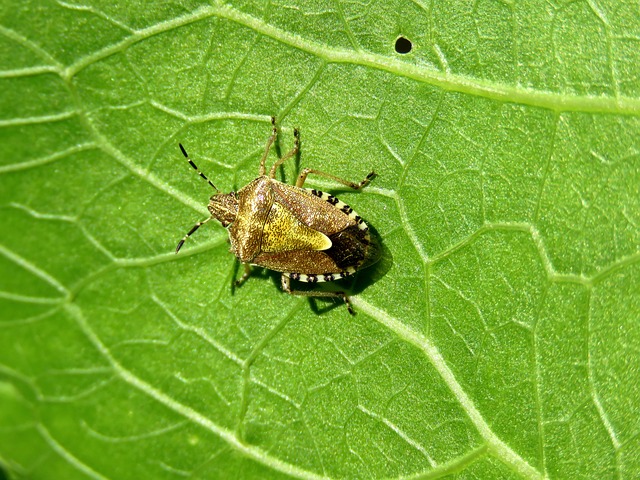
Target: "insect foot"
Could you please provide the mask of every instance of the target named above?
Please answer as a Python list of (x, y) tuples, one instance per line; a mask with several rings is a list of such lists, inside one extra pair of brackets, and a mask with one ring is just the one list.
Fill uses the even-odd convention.
[(180, 144), (180, 149), (190, 165), (217, 192), (210, 197), (208, 208), (210, 216), (194, 225), (177, 245), (176, 253), (196, 230), (211, 219), (217, 219), (228, 231), (232, 252), (246, 268), (236, 285), (243, 283), (250, 276), (250, 264), (281, 272), (282, 290), (293, 295), (315, 297), (337, 297), (344, 301), (350, 314), (354, 314), (349, 298), (343, 291), (297, 290), (291, 288), (291, 280), (309, 283), (330, 282), (352, 276), (355, 272), (376, 262), (378, 251), (366, 223), (352, 208), (331, 194), (303, 187), (308, 175), (313, 174), (329, 179), (356, 190), (362, 189), (377, 175), (372, 171), (360, 182), (352, 182), (318, 170), (304, 167), (293, 186), (275, 180), (276, 169), (286, 161), (298, 155), (300, 151), (299, 130), (294, 129), (294, 147), (276, 161), (266, 175), (266, 160), (278, 134), (275, 117), (272, 117), (272, 130), (260, 161), (259, 176), (237, 192), (221, 193), (215, 186), (198, 168)]

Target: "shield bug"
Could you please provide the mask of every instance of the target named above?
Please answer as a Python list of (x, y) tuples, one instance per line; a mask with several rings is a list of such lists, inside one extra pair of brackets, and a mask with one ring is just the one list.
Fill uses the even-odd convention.
[(203, 224), (215, 218), (228, 230), (232, 252), (244, 266), (244, 275), (236, 282), (237, 286), (249, 277), (252, 265), (262, 267), (282, 273), (281, 284), (284, 291), (294, 295), (317, 297), (339, 297), (343, 299), (350, 313), (354, 314), (348, 296), (343, 291), (293, 290), (290, 280), (313, 283), (334, 281), (351, 276), (358, 270), (377, 261), (377, 250), (366, 223), (352, 208), (334, 196), (315, 189), (303, 188), (307, 175), (316, 174), (357, 190), (365, 187), (376, 174), (371, 172), (358, 184), (315, 169), (305, 168), (300, 172), (294, 187), (274, 179), (278, 167), (298, 154), (300, 146), (298, 129), (294, 129), (294, 147), (274, 163), (267, 176), (265, 162), (278, 134), (274, 116), (272, 118), (272, 131), (260, 161), (259, 176), (237, 192), (221, 193), (189, 157), (183, 146), (179, 144), (181, 151), (193, 169), (217, 191), (210, 198), (208, 209), (211, 215), (193, 226), (177, 245), (176, 254), (188, 238)]

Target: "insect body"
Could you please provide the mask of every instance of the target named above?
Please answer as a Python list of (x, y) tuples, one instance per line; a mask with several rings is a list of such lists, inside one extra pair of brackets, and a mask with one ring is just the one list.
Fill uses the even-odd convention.
[(277, 127), (272, 116), (273, 129), (260, 162), (260, 176), (238, 191), (225, 194), (218, 192), (216, 188), (189, 158), (181, 144), (181, 150), (191, 165), (217, 192), (210, 199), (208, 207), (211, 216), (195, 225), (179, 243), (176, 249), (176, 254), (189, 236), (205, 223), (214, 218), (228, 229), (232, 252), (245, 265), (245, 273), (237, 283), (243, 282), (250, 275), (250, 264), (281, 272), (282, 290), (295, 295), (343, 298), (350, 313), (354, 314), (345, 292), (291, 290), (290, 279), (311, 283), (332, 281), (347, 277), (377, 260), (377, 249), (372, 241), (368, 227), (361, 217), (350, 207), (335, 197), (315, 189), (302, 188), (307, 176), (312, 173), (331, 179), (357, 190), (365, 186), (376, 175), (372, 171), (361, 183), (353, 183), (323, 172), (306, 168), (301, 172), (294, 187), (275, 180), (276, 169), (285, 161), (295, 156), (299, 151), (299, 133), (294, 129), (295, 144), (293, 149), (277, 160), (266, 176), (265, 162), (270, 149), (277, 136)]

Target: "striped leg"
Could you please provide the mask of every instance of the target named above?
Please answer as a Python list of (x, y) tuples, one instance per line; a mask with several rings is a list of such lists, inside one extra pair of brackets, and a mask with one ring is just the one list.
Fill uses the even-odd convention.
[(308, 175), (311, 173), (333, 180), (337, 182), (353, 189), (358, 190), (366, 186), (376, 175), (373, 171), (368, 174), (362, 182), (355, 183), (327, 173), (313, 169), (308, 168), (304, 168), (298, 177), (295, 186), (298, 187), (302, 187)]
[(247, 280), (251, 274), (251, 266), (247, 263), (243, 263), (244, 271), (243, 275), (237, 280), (235, 282), (235, 286), (239, 286)]
[(272, 167), (270, 171), (270, 178), (275, 178), (275, 174), (278, 167), (284, 163), (287, 160), (295, 156), (299, 151), (300, 144), (299, 137), (299, 132), (296, 127), (294, 130), (294, 146), (292, 150), (291, 150), (282, 157), (277, 160)]
[(276, 125), (276, 121), (275, 116), (271, 116), (272, 129), (272, 133), (267, 142), (266, 147), (260, 162), (260, 168), (259, 172), (261, 176), (265, 175), (266, 169), (265, 165), (268, 154), (270, 149), (277, 137), (277, 133), (278, 133)]
[(347, 307), (348, 311), (351, 315), (356, 315), (353, 309), (350, 301), (348, 297), (344, 292), (338, 291), (334, 292), (330, 291), (308, 291), (292, 290), (290, 283), (290, 278), (283, 274), (281, 277), (281, 285), (283, 290), (288, 293), (292, 295), (311, 297), (335, 297), (342, 298), (345, 303)]

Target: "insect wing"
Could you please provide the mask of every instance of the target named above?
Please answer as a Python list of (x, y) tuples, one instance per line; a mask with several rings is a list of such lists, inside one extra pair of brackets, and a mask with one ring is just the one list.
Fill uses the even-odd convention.
[(341, 231), (356, 223), (356, 221), (330, 203), (313, 194), (307, 190), (273, 181), (273, 193), (275, 201), (279, 203), (298, 218), (303, 223), (313, 229), (323, 233), (328, 236)]

